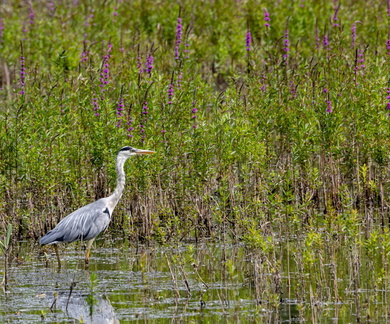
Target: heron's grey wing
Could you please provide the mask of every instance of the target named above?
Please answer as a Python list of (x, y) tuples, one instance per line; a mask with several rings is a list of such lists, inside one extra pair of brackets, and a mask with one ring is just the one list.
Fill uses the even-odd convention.
[(50, 231), (40, 240), (40, 244), (44, 245), (45, 244), (65, 242), (72, 242), (78, 240), (86, 241), (96, 237), (108, 227), (111, 217), (109, 210), (107, 207), (104, 199), (100, 199), (73, 212), (60, 221), (54, 229)]

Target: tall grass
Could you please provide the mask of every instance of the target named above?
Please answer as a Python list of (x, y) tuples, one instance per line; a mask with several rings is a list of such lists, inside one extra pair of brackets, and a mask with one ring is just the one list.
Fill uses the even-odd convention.
[(192, 1), (157, 3), (152, 1), (104, 2), (83, 1), (63, 2), (2, 2), (0, 124), (0, 219), (3, 229), (11, 222), (17, 237), (37, 238), (64, 216), (79, 206), (109, 194), (115, 184), (114, 158), (118, 149), (126, 145), (156, 150), (158, 154), (146, 159), (132, 159), (126, 167), (128, 181), (123, 200), (116, 212), (111, 230), (119, 230), (129, 237), (162, 241), (206, 237), (255, 240), (272, 232), (287, 235), (294, 230), (305, 231), (332, 230), (333, 220), (346, 227), (350, 215), (356, 213), (356, 220), (369, 238), (376, 225), (388, 227), (389, 151), (388, 91), (389, 86), (388, 15), (385, 1), (360, 3), (319, 2), (253, 1), (244, 2)]

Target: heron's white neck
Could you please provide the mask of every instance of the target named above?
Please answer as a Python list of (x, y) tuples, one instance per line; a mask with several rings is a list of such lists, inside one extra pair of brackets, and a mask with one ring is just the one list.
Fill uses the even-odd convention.
[(118, 155), (116, 161), (117, 182), (117, 185), (113, 193), (109, 198), (111, 198), (112, 208), (113, 209), (116, 205), (121, 197), (125, 186), (125, 179), (124, 164), (128, 158), (120, 155)]

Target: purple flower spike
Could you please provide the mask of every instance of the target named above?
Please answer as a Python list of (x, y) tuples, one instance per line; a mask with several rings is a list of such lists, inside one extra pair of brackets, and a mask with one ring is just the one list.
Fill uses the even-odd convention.
[(133, 125), (132, 127), (133, 121), (130, 117), (127, 121), (127, 123), (126, 123), (128, 127), (127, 130), (128, 134), (127, 136), (131, 138), (131, 137), (135, 136), (132, 133), (132, 132), (134, 129)]
[[(195, 124), (196, 121), (197, 116), (198, 117), (196, 114), (198, 110), (195, 106), (196, 104), (195, 100), (193, 103), (192, 101), (192, 108), (191, 112), (192, 114), (191, 118)], [(192, 128), (196, 129), (198, 125), (194, 124), (193, 123)]]
[(0, 43), (3, 43), (4, 41), (3, 37), (4, 31), (4, 19), (0, 19)]
[(292, 96), (292, 98), (296, 98), (297, 94), (296, 95), (297, 90), (297, 86), (292, 80), (290, 83), (290, 93)]
[(138, 56), (137, 61), (137, 67), (139, 71), (139, 74), (142, 74), (144, 70), (142, 67), (142, 60), (141, 56)]
[(106, 90), (105, 87), (109, 82), (109, 64), (108, 62), (110, 58), (110, 53), (112, 50), (112, 44), (108, 44), (108, 48), (106, 54), (103, 59), (103, 69), (101, 73), (100, 74), (100, 82), (101, 93), (104, 94), (102, 93)]
[(139, 133), (141, 137), (141, 141), (144, 142), (144, 140), (146, 137), (146, 131), (145, 126), (148, 120), (148, 118), (147, 116), (149, 112), (148, 109), (148, 102), (144, 101), (143, 106), (141, 112), (142, 116), (141, 123), (139, 126), (140, 130)]
[(175, 51), (175, 59), (178, 60), (180, 59), (180, 50), (179, 52), (181, 41), (182, 43), (182, 31), (183, 29), (182, 24), (182, 20), (179, 16), (177, 20), (176, 34)]
[(98, 99), (95, 93), (92, 96), (92, 104), (94, 112), (95, 112), (95, 116), (100, 116), (99, 109)]
[(246, 50), (249, 52), (251, 49), (251, 41), (252, 39), (250, 30), (248, 30), (246, 34)]
[(366, 67), (364, 63), (365, 61), (364, 55), (364, 51), (362, 49), (358, 49), (357, 52), (357, 56), (354, 70), (355, 72), (355, 80), (356, 82), (356, 77), (359, 71), (361, 75), (364, 75), (364, 71), (365, 67)]
[(169, 84), (168, 91), (168, 104), (172, 104), (172, 100), (174, 92), (174, 86), (173, 84)]
[(149, 77), (151, 76), (151, 72), (154, 66), (153, 67), (154, 61), (154, 57), (150, 54), (148, 54), (146, 58), (146, 68), (145, 70)]
[(327, 36), (325, 35), (324, 34), (322, 43), (325, 50), (328, 50), (329, 48), (329, 40)]
[(326, 112), (328, 113), (332, 113), (333, 111), (332, 105), (330, 100), (325, 100), (325, 101), (327, 105), (327, 107)]
[(181, 83), (183, 78), (183, 74), (181, 70), (179, 74), (180, 75), (178, 75), (176, 83), (176, 87), (179, 89), (181, 89)]
[(35, 15), (32, 7), (30, 7), (29, 10), (29, 22), (30, 24), (34, 24), (34, 21)]
[(148, 114), (148, 103), (146, 102), (145, 101), (142, 109), (142, 112), (140, 113), (144, 114)]
[(390, 18), (390, 0), (387, 0), (387, 14)]
[(266, 76), (264, 75), (262, 75), (260, 79), (260, 85), (261, 85), (260, 89), (264, 94), (266, 91)]
[(283, 42), (284, 46), (284, 48), (283, 49), (285, 53), (283, 56), (284, 58), (288, 58), (289, 56), (288, 52), (290, 51), (289, 33), (288, 29), (285, 30), (285, 31)]
[(357, 37), (357, 25), (358, 23), (362, 24), (361, 23), (360, 21), (356, 21), (352, 24), (351, 29), (351, 48), (355, 48), (355, 45)]
[(116, 127), (120, 127), (121, 126), (122, 116), (123, 116), (122, 112), (124, 109), (124, 99), (122, 98), (120, 98), (118, 104), (117, 109), (117, 113), (118, 121)]
[(269, 28), (271, 26), (270, 23), (270, 19), (271, 21), (269, 14), (269, 13), (265, 7), (264, 10), (264, 18), (265, 24), (263, 25), (267, 28)]
[(339, 27), (341, 26), (337, 23), (338, 19), (338, 14), (340, 7), (340, 3), (336, 8), (335, 6), (333, 18), (334, 24), (333, 22), (333, 27)]
[(88, 53), (87, 51), (83, 51), (81, 55), (80, 61), (83, 65), (84, 64), (88, 61)]
[[(186, 50), (185, 48), (184, 53), (188, 54), (190, 51), (189, 49), (188, 49), (190, 45), (189, 44), (185, 44)], [(188, 55), (184, 58), (188, 59), (190, 57)]]
[(26, 57), (22, 56), (20, 58), (20, 81), (21, 91), (19, 93), (22, 95), (26, 94), (25, 93), (24, 89), (25, 87), (25, 79), (26, 73), (25, 62), (25, 58)]

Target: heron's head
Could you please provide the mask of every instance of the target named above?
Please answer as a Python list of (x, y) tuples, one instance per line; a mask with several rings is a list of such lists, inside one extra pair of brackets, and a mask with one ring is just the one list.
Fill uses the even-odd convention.
[(152, 154), (155, 153), (154, 151), (137, 149), (132, 147), (126, 146), (125, 146), (118, 152), (118, 156), (124, 157), (127, 158), (134, 155), (148, 154)]

